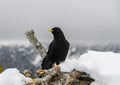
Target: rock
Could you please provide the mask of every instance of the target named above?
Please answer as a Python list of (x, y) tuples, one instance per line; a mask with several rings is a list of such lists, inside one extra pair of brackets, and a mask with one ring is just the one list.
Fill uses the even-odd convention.
[(43, 74), (45, 75), (41, 77), (43, 78), (35, 78), (26, 85), (89, 85), (95, 80), (93, 79), (84, 72), (79, 72), (81, 71), (74, 70), (70, 72), (64, 72), (53, 70), (54, 71), (49, 71), (47, 70), (45, 74)]

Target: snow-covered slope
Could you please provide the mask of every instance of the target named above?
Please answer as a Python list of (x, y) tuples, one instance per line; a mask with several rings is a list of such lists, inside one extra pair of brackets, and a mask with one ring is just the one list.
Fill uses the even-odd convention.
[(26, 82), (31, 80), (31, 79), (26, 77), (19, 72), (20, 71), (15, 68), (11, 68), (6, 70), (0, 74), (0, 85), (24, 85)]
[(77, 59), (73, 58), (74, 59), (66, 59), (66, 61), (65, 62), (61, 64), (62, 69), (60, 70), (65, 71), (71, 71), (73, 69), (77, 69), (77, 70), (86, 72), (90, 74), (92, 78), (96, 79), (94, 80), (96, 81), (91, 84), (94, 85), (120, 85), (120, 55), (119, 53), (107, 52), (102, 52), (90, 51), (82, 55)]

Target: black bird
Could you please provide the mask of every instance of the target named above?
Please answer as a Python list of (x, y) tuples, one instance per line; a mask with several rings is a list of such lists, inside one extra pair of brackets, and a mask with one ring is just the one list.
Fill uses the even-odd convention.
[(47, 55), (43, 60), (41, 66), (42, 64), (42, 69), (48, 69), (53, 68), (51, 67), (55, 64), (59, 65), (61, 61), (62, 62), (65, 61), (69, 48), (69, 43), (66, 39), (62, 31), (59, 27), (55, 27), (51, 29), (50, 28), (49, 32), (53, 32), (52, 33), (54, 37), (54, 38), (50, 45), (49, 44), (49, 48), (47, 54)]

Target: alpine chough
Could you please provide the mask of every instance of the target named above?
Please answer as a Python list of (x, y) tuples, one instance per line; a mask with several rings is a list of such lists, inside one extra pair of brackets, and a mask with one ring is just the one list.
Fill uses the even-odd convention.
[(52, 68), (53, 64), (55, 64), (59, 65), (61, 61), (62, 62), (65, 61), (69, 48), (69, 43), (66, 39), (63, 32), (62, 31), (59, 27), (55, 27), (49, 30), (49, 32), (51, 32), (53, 34), (54, 38), (50, 45), (49, 44), (49, 48), (46, 56), (43, 60), (41, 66), (42, 64), (42, 69), (48, 69)]

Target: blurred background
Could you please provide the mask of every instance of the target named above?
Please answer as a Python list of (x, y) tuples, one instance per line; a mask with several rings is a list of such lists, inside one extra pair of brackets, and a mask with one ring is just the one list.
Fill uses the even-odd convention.
[(6, 68), (15, 67), (21, 70), (21, 71), (25, 69), (29, 69), (33, 71), (36, 69), (40, 68), (40, 57), (36, 49), (30, 44), (25, 35), (25, 32), (32, 29), (35, 31), (36, 36), (39, 40), (41, 42), (45, 45), (46, 51), (49, 44), (52, 40), (53, 39), (53, 35), (47, 31), (49, 30), (47, 29), (54, 27), (60, 27), (63, 31), (67, 39), (70, 43), (71, 44), (70, 49), (68, 56), (68, 57), (73, 58), (77, 58), (81, 55), (89, 50), (102, 51), (104, 52), (109, 51), (120, 53), (120, 37), (119, 39), (120, 33), (120, 0), (0, 0), (0, 65), (2, 65), (6, 70)]

